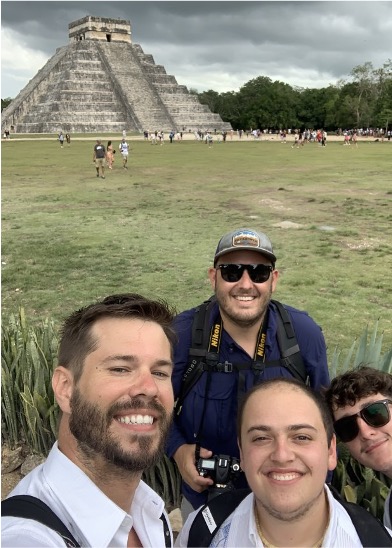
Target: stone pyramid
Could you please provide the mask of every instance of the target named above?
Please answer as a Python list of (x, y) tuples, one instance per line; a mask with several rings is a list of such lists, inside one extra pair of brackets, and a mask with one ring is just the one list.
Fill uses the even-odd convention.
[(53, 56), (2, 113), (2, 130), (7, 127), (18, 133), (40, 133), (77, 132), (91, 133), (104, 132), (136, 132), (161, 130), (165, 131), (226, 130), (231, 129), (231, 125), (222, 121), (220, 116), (211, 112), (206, 105), (201, 105), (196, 95), (190, 94), (185, 86), (178, 84), (174, 76), (167, 74), (163, 66), (156, 65), (152, 56), (144, 53), (140, 45), (131, 43), (131, 22), (124, 20), (87, 16), (69, 24), (69, 44), (57, 49)]

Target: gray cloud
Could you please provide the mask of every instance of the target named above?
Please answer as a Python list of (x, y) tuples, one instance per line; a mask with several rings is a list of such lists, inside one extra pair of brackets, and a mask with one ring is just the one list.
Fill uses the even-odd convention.
[(378, 68), (391, 56), (389, 44), (392, 33), (392, 2), (365, 1), (330, 2), (206, 1), (195, 2), (187, 1), (172, 2), (158, 1), (44, 1), (2, 1), (2, 97), (15, 96), (55, 52), (56, 48), (68, 44), (68, 24), (77, 19), (89, 15), (127, 19), (131, 21), (133, 41), (141, 45), (145, 52), (153, 55), (156, 63), (164, 65), (168, 73), (174, 75), (179, 83), (198, 90), (213, 89), (219, 92), (237, 90), (250, 79), (265, 76), (303, 87), (322, 87), (346, 77), (354, 66), (370, 61)]

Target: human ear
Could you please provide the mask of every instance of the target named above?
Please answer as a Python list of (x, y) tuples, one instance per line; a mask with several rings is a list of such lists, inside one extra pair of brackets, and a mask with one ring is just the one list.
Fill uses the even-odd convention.
[(215, 290), (216, 279), (217, 271), (214, 267), (210, 267), (208, 270), (208, 276), (213, 290)]
[(73, 375), (70, 370), (62, 366), (58, 366), (53, 373), (52, 382), (52, 386), (56, 400), (59, 406), (63, 413), (70, 413), (70, 400), (72, 396), (74, 386), (74, 382)]
[(276, 289), (279, 276), (279, 271), (277, 270), (273, 270), (272, 275), (271, 273), (272, 279), (272, 291), (273, 293)]
[(336, 468), (337, 464), (337, 459), (336, 440), (336, 436), (334, 433), (333, 435), (330, 446), (328, 449), (328, 470), (332, 471)]

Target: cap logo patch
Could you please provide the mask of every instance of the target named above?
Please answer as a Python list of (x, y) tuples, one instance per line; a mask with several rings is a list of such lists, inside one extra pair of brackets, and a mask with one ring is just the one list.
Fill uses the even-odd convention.
[(240, 232), (242, 233), (238, 233), (233, 236), (232, 243), (233, 247), (240, 246), (259, 247), (260, 243), (259, 238), (252, 232)]

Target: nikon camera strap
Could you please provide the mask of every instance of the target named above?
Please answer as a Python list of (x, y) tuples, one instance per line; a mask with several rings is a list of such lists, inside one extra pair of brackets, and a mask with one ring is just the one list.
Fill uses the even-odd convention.
[[(212, 308), (216, 301), (215, 296), (211, 298), (201, 304), (196, 310), (192, 326), (192, 334), (191, 347), (189, 351), (189, 363), (183, 377), (180, 392), (175, 405), (175, 412), (178, 416), (181, 412), (183, 402), (190, 390), (199, 379), (204, 371), (224, 372), (229, 373), (235, 369), (239, 371), (253, 369), (257, 383), (257, 378), (265, 367), (282, 366), (289, 370), (291, 375), (304, 383), (308, 383), (308, 375), (305, 368), (290, 317), (283, 305), (277, 301), (271, 300), (277, 310), (277, 337), (281, 359), (265, 362), (265, 351), (267, 324), (267, 317), (259, 330), (253, 362), (244, 364), (219, 363), (219, 353), (220, 343), (223, 327), (220, 315), (210, 329), (210, 317)], [(242, 374), (239, 383), (239, 391), (243, 389), (244, 378)]]

